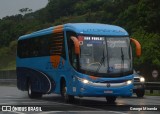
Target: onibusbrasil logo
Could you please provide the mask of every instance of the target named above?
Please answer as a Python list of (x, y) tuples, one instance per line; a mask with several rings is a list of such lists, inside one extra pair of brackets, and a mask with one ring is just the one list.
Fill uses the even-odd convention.
[(42, 108), (37, 106), (2, 106), (2, 111), (5, 112), (9, 111), (8, 112), (10, 111), (15, 112), (41, 112), (42, 110)]

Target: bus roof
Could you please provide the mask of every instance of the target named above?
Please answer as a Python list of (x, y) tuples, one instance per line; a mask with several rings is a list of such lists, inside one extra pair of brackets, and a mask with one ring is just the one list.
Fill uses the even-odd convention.
[[(106, 24), (90, 23), (69, 23), (67, 24), (61, 25), (63, 28), (63, 30), (70, 30), (76, 32), (78, 34), (93, 35), (99, 35), (114, 36), (128, 36), (128, 35), (127, 31), (122, 28), (118, 26)], [(58, 26), (53, 26), (55, 27), (52, 27), (38, 31), (34, 32), (30, 34), (24, 35), (19, 38), (19, 40), (30, 38), (43, 35), (49, 34), (53, 33), (53, 30)]]

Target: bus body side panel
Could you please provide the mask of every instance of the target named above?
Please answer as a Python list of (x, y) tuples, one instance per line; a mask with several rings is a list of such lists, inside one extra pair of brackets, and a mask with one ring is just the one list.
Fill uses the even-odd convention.
[(29, 58), (21, 59), (17, 57), (17, 87), (21, 90), (27, 90), (29, 80), (32, 85), (33, 92), (34, 91), (44, 93), (49, 93), (53, 91), (54, 91), (56, 84), (53, 78), (51, 74), (49, 75), (50, 70), (48, 69), (52, 66), (49, 66), (49, 57), (41, 57)]
[(28, 83), (29, 79), (28, 81), (29, 77), (27, 77), (26, 73), (22, 71), (17, 67), (16, 69), (17, 75), (17, 86), (19, 90), (27, 91), (28, 87)]
[(73, 93), (74, 82), (73, 84), (74, 75), (74, 72), (72, 71), (73, 67), (72, 69), (70, 65), (68, 62), (68, 66), (66, 66), (68, 69), (68, 71), (63, 73), (64, 78), (65, 78), (67, 89), (67, 94), (71, 95), (75, 95)]
[(50, 93), (52, 89), (53, 91), (55, 87), (55, 82), (48, 76), (44, 73), (40, 72), (40, 71), (29, 68), (21, 67), (17, 67), (17, 85), (19, 89), (23, 90), (27, 90), (28, 86), (28, 83), (31, 83), (32, 87), (32, 90), (36, 92), (46, 93)]
[(53, 93), (51, 92), (58, 93), (59, 95), (60, 91), (60, 80), (63, 76), (66, 80), (66, 83), (68, 83), (67, 78), (69, 77), (67, 77), (70, 71), (69, 72), (67, 68), (68, 64), (61, 56), (57, 69), (53, 67), (53, 63), (50, 61), (50, 57), (49, 56), (47, 57), (42, 57), (28, 58), (22, 59), (17, 57), (17, 87), (21, 90), (22, 90), (26, 91), (28, 86), (28, 81), (31, 81), (33, 91), (44, 93)]
[(68, 68), (68, 63), (65, 59), (64, 60), (61, 56), (60, 61), (57, 65), (57, 68), (54, 68), (52, 64), (50, 70), (48, 73), (51, 77), (52, 75), (53, 80), (54, 79), (56, 86), (55, 85), (55, 90), (52, 92), (59, 94), (60, 94), (61, 90), (60, 92), (61, 88), (61, 83), (60, 83), (62, 78), (64, 78), (68, 86), (68, 81), (67, 81), (69, 78), (70, 70)]

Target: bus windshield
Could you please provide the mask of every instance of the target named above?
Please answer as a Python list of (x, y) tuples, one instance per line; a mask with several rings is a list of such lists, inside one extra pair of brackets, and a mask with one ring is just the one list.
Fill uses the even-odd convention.
[(105, 74), (117, 74), (122, 73), (124, 74), (132, 71), (132, 63), (130, 49), (130, 42), (129, 37), (108, 37), (90, 36), (79, 36), (78, 39), (80, 43), (80, 50), (81, 48), (80, 57), (80, 69), (86, 73), (89, 74), (94, 74), (101, 75), (105, 76)]

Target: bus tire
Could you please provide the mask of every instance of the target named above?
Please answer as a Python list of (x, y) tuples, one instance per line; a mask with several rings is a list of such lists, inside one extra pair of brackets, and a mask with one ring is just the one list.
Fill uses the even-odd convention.
[(74, 100), (74, 96), (73, 95), (69, 95), (65, 92), (67, 92), (66, 82), (64, 80), (61, 85), (61, 95), (66, 103), (72, 103)]
[(137, 90), (136, 93), (137, 97), (142, 98), (144, 96), (145, 92), (145, 90)]
[(107, 103), (115, 103), (115, 101), (117, 97), (113, 96), (108, 96), (106, 97)]
[(28, 83), (28, 97), (32, 99), (35, 98), (41, 98), (42, 97), (42, 93), (34, 92), (32, 89), (32, 85), (30, 81)]

